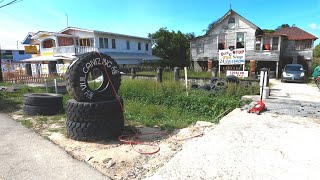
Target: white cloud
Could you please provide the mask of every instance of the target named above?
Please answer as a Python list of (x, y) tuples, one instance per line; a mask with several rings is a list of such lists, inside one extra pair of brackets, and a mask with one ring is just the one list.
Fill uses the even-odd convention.
[(313, 23), (309, 24), (309, 27), (313, 30), (317, 30), (319, 28), (317, 24), (316, 23)]

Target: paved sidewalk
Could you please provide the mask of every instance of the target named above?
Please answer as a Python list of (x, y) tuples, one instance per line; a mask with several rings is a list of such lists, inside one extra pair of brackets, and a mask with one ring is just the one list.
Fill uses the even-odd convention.
[(69, 180), (74, 179), (80, 180), (81, 179), (110, 179), (103, 175), (85, 163), (74, 159), (63, 150), (49, 141), (41, 137), (37, 134), (26, 128), (6, 115), (0, 113), (0, 179), (9, 180), (28, 180), (30, 179), (35, 180), (39, 179), (40, 180), (46, 179), (50, 180), (67, 179)]
[(146, 179), (166, 179), (170, 180), (181, 179), (261, 179), (311, 179), (318, 180), (320, 177), (320, 146), (319, 142), (320, 136), (320, 126), (319, 111), (320, 93), (317, 88), (306, 84), (282, 83), (274, 80), (273, 85), (273, 97), (266, 101), (268, 111), (259, 115), (248, 113), (244, 110), (236, 109), (232, 112), (223, 118), (217, 126), (202, 137), (193, 139), (184, 145), (182, 151), (179, 152), (153, 176)]

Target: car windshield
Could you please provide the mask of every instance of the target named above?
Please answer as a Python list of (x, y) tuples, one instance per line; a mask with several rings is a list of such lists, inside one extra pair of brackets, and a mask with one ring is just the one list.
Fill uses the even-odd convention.
[(286, 66), (285, 70), (288, 71), (301, 71), (304, 69), (300, 66)]

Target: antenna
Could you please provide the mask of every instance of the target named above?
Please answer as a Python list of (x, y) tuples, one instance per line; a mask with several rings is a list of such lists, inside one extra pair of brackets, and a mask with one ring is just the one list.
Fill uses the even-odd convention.
[(67, 28), (68, 26), (68, 14), (66, 12), (65, 15), (67, 19)]

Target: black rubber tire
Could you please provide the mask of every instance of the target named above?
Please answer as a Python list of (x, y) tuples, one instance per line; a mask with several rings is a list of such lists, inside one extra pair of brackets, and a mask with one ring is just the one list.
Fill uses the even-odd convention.
[(119, 137), (123, 133), (124, 129), (124, 117), (123, 113), (116, 113), (118, 114), (113, 114), (113, 116), (111, 116), (106, 119), (104, 118), (102, 122), (102, 136), (106, 139), (115, 139)]
[(226, 88), (226, 86), (227, 86), (225, 81), (217, 81), (215, 84), (216, 88)]
[(82, 141), (89, 141), (100, 140), (103, 138), (102, 133), (102, 127), (100, 123), (94, 122), (83, 123), (70, 121), (66, 121), (67, 137), (68, 137), (75, 140)]
[(220, 80), (220, 78), (216, 77), (212, 77), (210, 81), (211, 84), (215, 84), (216, 82)]
[(62, 108), (63, 97), (62, 95), (50, 93), (30, 93), (28, 94), (24, 94), (23, 97), (23, 102), (25, 105), (36, 106), (61, 106)]
[[(78, 60), (74, 61), (69, 67), (66, 73), (66, 77), (67, 85), (66, 83), (67, 90), (72, 97), (76, 100), (80, 102), (93, 102), (104, 101), (114, 99), (120, 87), (121, 81), (121, 75), (119, 70), (119, 66), (117, 65), (116, 61), (109, 56), (101, 53), (95, 52), (90, 52), (81, 55)], [(102, 74), (103, 78), (102, 85), (98, 89), (94, 90), (89, 87), (88, 80), (88, 75), (93, 73), (93, 69), (99, 69)], [(109, 77), (111, 83), (109, 83)], [(107, 71), (106, 73), (105, 68)]]
[(35, 106), (27, 105), (23, 105), (23, 112), (28, 115), (49, 115), (47, 116), (59, 114), (61, 111), (62, 113), (62, 107), (60, 106)]
[(108, 101), (94, 102), (77, 102), (76, 100), (72, 99), (68, 100), (66, 104), (66, 110), (67, 120), (77, 122), (91, 122), (103, 120), (107, 118), (109, 116), (113, 116), (111, 115), (121, 113), (124, 111), (122, 110), (123, 104), (123, 99), (120, 97), (118, 97)]
[(79, 122), (69, 121), (69, 120), (66, 122), (67, 136), (72, 139), (80, 141), (89, 141), (105, 139), (115, 139), (117, 138), (123, 133), (124, 129), (124, 118), (123, 113), (118, 113), (118, 114), (108, 118), (100, 121), (90, 122)]
[(199, 89), (207, 91), (210, 91), (211, 89), (210, 85), (208, 84), (204, 84), (206, 85), (199, 86)]
[(227, 75), (226, 82), (231, 83), (239, 83), (239, 78), (233, 75), (229, 75), (228, 77)]
[(192, 84), (191, 87), (191, 89), (199, 89), (200, 85), (198, 84)]

